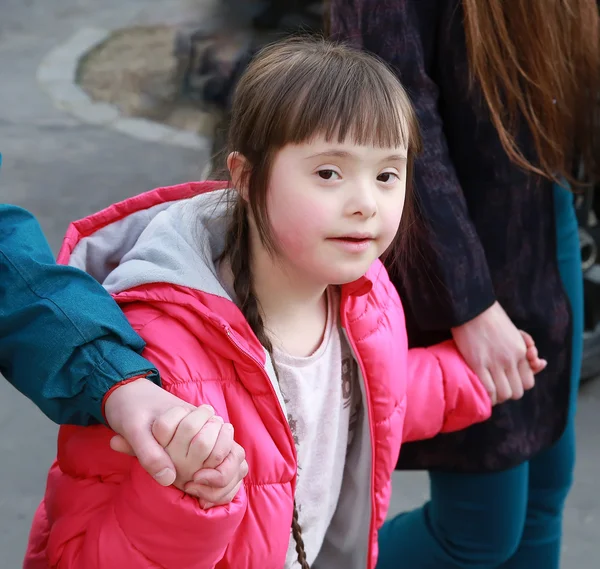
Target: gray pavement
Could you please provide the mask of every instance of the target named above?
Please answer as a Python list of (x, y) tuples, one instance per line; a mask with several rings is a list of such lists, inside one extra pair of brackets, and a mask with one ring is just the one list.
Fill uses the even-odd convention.
[[(37, 66), (47, 52), (67, 39), (80, 28), (91, 26), (110, 28), (157, 21), (165, 22), (181, 14), (177, 0), (0, 0), (0, 68), (2, 72), (0, 91), (0, 150), (5, 158), (0, 177), (0, 200), (24, 206), (38, 216), (55, 251), (69, 222), (93, 212), (113, 202), (157, 186), (198, 178), (207, 161), (207, 156), (194, 151), (135, 140), (112, 130), (85, 125), (54, 108), (50, 100), (39, 88), (35, 80)], [(44, 491), (46, 471), (54, 456), (56, 428), (6, 382), (0, 381), (0, 569), (15, 569), (20, 567), (32, 515)], [(600, 384), (600, 380), (582, 388), (578, 418), (579, 434), (579, 457), (575, 486), (568, 503), (565, 522), (564, 569), (597, 569), (600, 557), (600, 498), (597, 485), (600, 469), (598, 446), (600, 430)], [(395, 475), (392, 514), (417, 505), (427, 496), (427, 478), (421, 473)]]

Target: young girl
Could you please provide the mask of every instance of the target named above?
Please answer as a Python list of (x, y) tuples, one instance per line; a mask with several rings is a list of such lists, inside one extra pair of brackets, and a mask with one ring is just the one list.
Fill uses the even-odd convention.
[[(370, 55), (319, 41), (294, 40), (268, 47), (252, 62), (238, 88), (233, 113), (229, 161), (233, 191), (214, 183), (193, 183), (157, 190), (123, 202), (72, 226), (60, 258), (93, 274), (113, 294), (147, 345), (145, 355), (157, 364), (166, 389), (200, 408), (192, 412), (173, 408), (156, 424), (155, 435), (174, 461), (179, 476), (173, 487), (158, 485), (133, 458), (109, 451), (110, 432), (106, 427), (63, 427), (59, 436), (58, 459), (50, 471), (45, 498), (36, 515), (24, 569), (192, 568), (197, 569), (374, 568), (377, 557), (377, 531), (385, 519), (391, 491), (390, 479), (402, 442), (466, 427), (491, 415), (491, 399), (450, 342), (427, 349), (408, 350), (402, 305), (378, 258), (394, 245), (409, 188), (412, 159), (419, 143), (416, 121), (405, 92), (388, 68)], [(215, 467), (241, 450), (232, 443), (246, 452), (237, 477), (209, 502), (195, 498), (196, 486), (210, 486)], [(544, 366), (531, 345), (530, 362), (535, 371)]]

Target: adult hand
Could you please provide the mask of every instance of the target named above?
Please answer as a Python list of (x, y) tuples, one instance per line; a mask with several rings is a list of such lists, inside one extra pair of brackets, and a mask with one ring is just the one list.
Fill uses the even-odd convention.
[(459, 350), (467, 363), (480, 379), (491, 398), (493, 404), (500, 403), (510, 399), (520, 399), (525, 391), (534, 387), (534, 374), (527, 357), (528, 347), (523, 335), (515, 326), (497, 301), (488, 309), (470, 321), (452, 330), (454, 340)]
[(152, 432), (152, 426), (156, 420), (171, 408), (180, 408), (188, 412), (193, 411), (196, 407), (180, 399), (146, 379), (138, 379), (115, 389), (106, 400), (104, 410), (108, 424), (118, 435), (111, 440), (111, 449), (136, 456), (144, 469), (163, 486), (172, 485), (176, 478), (176, 471), (173, 462), (166, 451), (156, 440)]

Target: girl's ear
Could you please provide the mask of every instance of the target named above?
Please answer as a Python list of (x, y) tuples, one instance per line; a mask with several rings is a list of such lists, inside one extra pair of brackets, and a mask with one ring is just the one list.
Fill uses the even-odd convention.
[(246, 158), (240, 152), (231, 152), (227, 158), (227, 166), (230, 174), (234, 189), (239, 193), (242, 198), (246, 201), (248, 200), (248, 192), (247, 181), (250, 167)]

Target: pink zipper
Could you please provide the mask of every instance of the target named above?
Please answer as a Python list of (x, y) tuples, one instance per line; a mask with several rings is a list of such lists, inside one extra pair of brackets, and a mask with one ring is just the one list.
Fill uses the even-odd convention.
[(341, 310), (342, 323), (346, 331), (346, 335), (361, 371), (365, 388), (365, 394), (367, 406), (367, 412), (370, 426), (369, 426), (372, 454), (371, 477), (371, 514), (368, 541), (368, 550), (367, 567), (370, 569), (372, 561), (372, 537), (374, 530), (374, 526), (376, 506), (374, 497), (375, 479), (375, 472), (374, 455), (375, 443), (372, 425), (374, 425), (372, 414), (371, 404), (369, 390), (367, 386), (367, 376), (361, 359), (355, 343), (351, 335), (348, 324), (345, 310)]
[(293, 440), (293, 436), (287, 419), (281, 406), (270, 377), (266, 371), (264, 365), (259, 362), (253, 355), (242, 347), (237, 341), (233, 335), (230, 328), (225, 324), (218, 322), (225, 332), (226, 335), (231, 342), (241, 354), (250, 359), (258, 366), (268, 382), (281, 414), (281, 416), (286, 427), (286, 432), (288, 436), (288, 440), (293, 451), (293, 454), (296, 465), (296, 470), (293, 481), (293, 493), (295, 493), (297, 478), (298, 459), (295, 445)]

